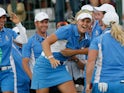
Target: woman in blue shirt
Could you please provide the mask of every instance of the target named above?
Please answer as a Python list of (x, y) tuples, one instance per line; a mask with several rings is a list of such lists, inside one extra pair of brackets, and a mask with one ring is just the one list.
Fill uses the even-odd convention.
[(11, 59), (11, 52), (13, 40), (16, 42), (23, 44), (27, 42), (27, 37), (25, 32), (24, 29), (23, 29), (21, 24), (16, 15), (12, 13), (11, 18), (10, 18), (16, 25), (20, 30), (18, 31), (20, 31), (20, 35), (19, 35), (14, 31), (12, 29), (6, 28), (4, 27), (6, 20), (6, 15), (7, 15), (5, 10), (2, 8), (0, 8), (0, 83), (1, 91), (4, 93), (4, 92), (9, 93), (13, 93), (14, 91), (14, 76), (12, 71), (12, 67), (10, 59)]
[[(79, 46), (82, 44), (84, 44), (88, 41), (86, 40), (85, 39), (84, 41), (85, 33), (88, 29), (92, 19), (92, 16), (88, 13), (81, 12), (76, 18), (76, 23), (74, 24), (70, 24), (66, 26), (63, 26), (57, 29), (57, 31), (44, 40), (42, 44), (43, 49), (44, 53), (36, 60), (36, 63), (34, 67), (32, 81), (32, 89), (36, 89), (37, 93), (48, 93), (49, 91), (49, 87), (55, 86), (57, 85), (59, 89), (62, 93), (76, 93), (76, 88), (75, 90), (74, 84), (70, 75), (67, 71), (64, 64), (62, 63), (68, 59), (68, 57), (62, 55), (61, 50), (66, 48), (75, 50), (76, 49), (78, 50), (74, 53), (72, 53), (72, 55), (77, 53), (81, 53), (83, 52), (83, 48), (82, 51)], [(55, 46), (58, 45), (57, 47)], [(59, 43), (61, 44), (58, 44)]]
[[(92, 85), (93, 85), (92, 89), (92, 93), (123, 93), (124, 87), (123, 83), (124, 77), (124, 64), (123, 60), (124, 56), (123, 51), (124, 53), (124, 32), (119, 24), (119, 18), (117, 14), (118, 13), (112, 12), (106, 12), (102, 20), (103, 24), (102, 29), (104, 29), (104, 33), (100, 36), (96, 38), (92, 41), (90, 46), (89, 49), (88, 56), (88, 60), (86, 74), (86, 82), (87, 84), (86, 89), (86, 93), (91, 93), (91, 85)], [(91, 84), (91, 79), (95, 64), (95, 61), (96, 63), (96, 72), (94, 78), (94, 82)], [(96, 61), (97, 57), (98, 59), (99, 57), (99, 61)]]

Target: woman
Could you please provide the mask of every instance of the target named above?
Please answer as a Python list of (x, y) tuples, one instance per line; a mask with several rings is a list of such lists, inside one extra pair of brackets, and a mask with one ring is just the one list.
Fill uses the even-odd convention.
[[(59, 89), (62, 93), (76, 93), (76, 88), (75, 90), (74, 84), (71, 77), (67, 71), (66, 70), (65, 65), (63, 65), (63, 62), (69, 58), (64, 56), (63, 56), (60, 51), (65, 48), (65, 46), (63, 44), (59, 44), (57, 48), (53, 50), (54, 47), (53, 46), (54, 45), (56, 41), (61, 41), (65, 40), (67, 43), (66, 42), (66, 48), (70, 48), (74, 50), (74, 49), (78, 48), (79, 44), (84, 40), (84, 34), (87, 30), (89, 27), (90, 22), (91, 24), (92, 17), (90, 14), (86, 13), (80, 13), (76, 18), (76, 24), (70, 24), (66, 26), (61, 26), (63, 27), (58, 28), (56, 32), (52, 34), (47, 38), (43, 41), (42, 45), (44, 53), (38, 58), (33, 71), (34, 71), (32, 79), (32, 88), (37, 90), (37, 93), (48, 93), (49, 91), (49, 87), (55, 86), (57, 85)], [(78, 53), (80, 53), (84, 50), (79, 49)], [(50, 48), (50, 47), (52, 44), (52, 48)]]
[[(124, 76), (124, 64), (123, 60), (124, 56), (123, 51), (124, 53), (124, 32), (119, 24), (119, 18), (116, 12), (106, 12), (102, 20), (103, 24), (102, 29), (104, 29), (104, 33), (100, 36), (96, 38), (92, 41), (90, 46), (89, 49), (88, 56), (88, 60), (86, 74), (86, 82), (87, 84), (86, 89), (86, 93), (91, 93), (91, 85), (93, 85), (92, 89), (92, 93), (123, 93), (124, 88), (123, 84)], [(97, 66), (94, 82), (95, 83), (91, 84), (91, 79), (95, 64), (95, 60), (96, 62), (96, 68)], [(97, 57), (99, 58), (99, 61), (96, 61)]]
[(10, 54), (11, 56), (11, 52), (13, 40), (15, 41), (13, 42), (17, 42), (23, 44), (27, 42), (27, 37), (25, 32), (25, 28), (24, 30), (23, 27), (15, 14), (12, 13), (11, 18), (10, 16), (10, 20), (12, 20), (12, 22), (16, 24), (16, 25), (20, 30), (20, 35), (19, 35), (14, 31), (12, 29), (6, 28), (4, 27), (6, 20), (6, 15), (7, 15), (5, 10), (2, 8), (0, 8), (0, 83), (1, 91), (4, 93), (13, 93), (14, 91), (14, 76), (12, 71), (12, 67), (10, 59), (11, 59)]

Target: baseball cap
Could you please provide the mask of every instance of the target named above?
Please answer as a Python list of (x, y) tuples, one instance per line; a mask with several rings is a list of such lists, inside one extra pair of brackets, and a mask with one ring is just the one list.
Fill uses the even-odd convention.
[(119, 24), (119, 17), (117, 13), (115, 12), (109, 12), (105, 13), (105, 14), (102, 20), (104, 24), (110, 26), (111, 22), (115, 22), (115, 23)]
[(92, 18), (91, 14), (87, 13), (82, 13), (78, 15), (76, 20), (88, 18), (91, 20), (92, 20)]
[(7, 15), (6, 11), (2, 8), (0, 6), (0, 17), (4, 15)]
[(93, 11), (93, 7), (90, 5), (88, 4), (83, 6), (82, 5), (81, 10), (84, 10)]
[(37, 13), (35, 17), (35, 21), (34, 19), (35, 23), (37, 21), (41, 21), (45, 19), (49, 19), (49, 16), (44, 12), (39, 12), (41, 13)]
[(116, 11), (113, 5), (105, 3), (106, 4), (104, 4), (99, 7), (94, 7), (95, 10), (99, 11), (112, 12), (116, 12)]

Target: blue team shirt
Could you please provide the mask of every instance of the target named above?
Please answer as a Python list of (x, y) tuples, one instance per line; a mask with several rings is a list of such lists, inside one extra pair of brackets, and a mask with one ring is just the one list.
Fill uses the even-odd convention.
[(3, 28), (0, 32), (0, 46), (2, 53), (2, 59), (0, 63), (0, 67), (5, 66), (10, 66), (10, 53), (11, 53), (13, 38), (14, 40), (17, 36), (17, 33), (11, 29), (7, 28)]
[[(91, 43), (93, 39), (99, 36), (103, 33), (103, 29), (102, 31), (100, 24), (99, 26), (99, 21), (97, 20), (96, 19), (92, 28), (91, 38), (89, 35), (90, 41)], [(84, 73), (84, 77), (86, 77), (86, 68), (85, 66)], [(88, 33), (87, 32), (87, 34), (88, 34)]]
[[(77, 49), (81, 49), (83, 47), (88, 47), (90, 43), (89, 38), (88, 39), (85, 33), (85, 38), (83, 38), (83, 39), (79, 41), (80, 37), (80, 34), (78, 32), (77, 25), (73, 24), (69, 24), (69, 25), (61, 27), (62, 28), (57, 29), (57, 31), (55, 33), (59, 41), (60, 40), (67, 40), (66, 48), (69, 48), (74, 50)], [(55, 58), (60, 60), (61, 61), (65, 61), (68, 57), (63, 56), (60, 52), (56, 53), (53, 53), (53, 54)]]
[[(124, 59), (123, 61), (124, 55), (124, 46), (123, 46), (117, 41), (112, 37), (110, 33), (105, 33), (103, 34), (102, 35), (102, 46), (101, 44), (102, 48), (102, 62), (100, 76), (100, 82), (109, 82), (121, 80), (124, 80)], [(91, 50), (99, 50), (98, 43), (99, 45), (100, 41), (101, 36), (100, 36), (96, 38), (91, 42), (91, 44), (89, 48)]]
[(98, 36), (102, 34), (103, 30), (102, 30), (100, 25), (99, 24), (98, 20), (97, 19), (94, 23), (92, 30), (92, 34), (91, 39), (92, 40)]
[(41, 42), (45, 39), (36, 33), (31, 37), (30, 37), (27, 43), (23, 45), (23, 49), (22, 52), (23, 58), (30, 58), (31, 57), (32, 49), (33, 49), (35, 59), (36, 59), (40, 56), (42, 51), (42, 47)]
[[(26, 91), (29, 91), (30, 88), (29, 83), (30, 85), (30, 80), (26, 73), (25, 72), (22, 65), (22, 48), (21, 48), (15, 44), (13, 44), (12, 50), (12, 54), (14, 61), (16, 70), (17, 82), (17, 89), (19, 93), (20, 89), (24, 89), (22, 90), (23, 92), (25, 88), (25, 92)], [(28, 93), (30, 92), (26, 92)]]

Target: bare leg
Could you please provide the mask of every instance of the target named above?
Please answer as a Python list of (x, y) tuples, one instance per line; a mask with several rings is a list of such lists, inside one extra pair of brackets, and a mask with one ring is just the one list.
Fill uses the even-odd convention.
[(36, 90), (36, 93), (49, 93), (49, 88), (42, 88), (44, 89), (40, 89)]
[(59, 90), (63, 93), (77, 93), (76, 90), (76, 89), (74, 85), (73, 81), (70, 81), (66, 82), (58, 86)]
[(14, 92), (7, 91), (5, 92), (2, 93), (12, 93)]

